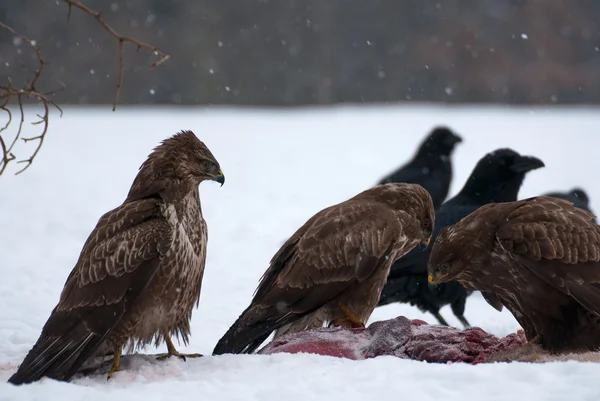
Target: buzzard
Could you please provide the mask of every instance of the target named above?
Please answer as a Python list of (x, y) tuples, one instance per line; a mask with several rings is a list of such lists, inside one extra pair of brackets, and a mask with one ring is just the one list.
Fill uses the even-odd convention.
[(452, 169), (451, 156), (454, 150), (456, 144), (462, 142), (462, 138), (446, 127), (441, 126), (435, 128), (422, 142), (413, 158), (408, 162), (380, 180), (378, 184), (384, 184), (394, 182), (416, 183), (424, 187), (430, 193), (436, 210), (443, 202), (448, 193), (452, 176)]
[(122, 348), (129, 345), (130, 349), (148, 344), (165, 342), (169, 351), (162, 359), (172, 356), (186, 357), (176, 351), (171, 339), (174, 335), (187, 344), (190, 331), (189, 323), (194, 305), (198, 303), (206, 258), (207, 228), (201, 212), (198, 185), (205, 180), (215, 180), (223, 185), (224, 177), (218, 162), (206, 146), (190, 131), (182, 131), (158, 145), (142, 165), (123, 204), (103, 215), (86, 241), (76, 264), (67, 279), (57, 304), (43, 328), (40, 337), (9, 382), (19, 384), (35, 381), (44, 376), (65, 381), (70, 379), (86, 361), (93, 357), (114, 355), (109, 378), (118, 370)]
[(596, 350), (600, 348), (600, 226), (591, 222), (594, 216), (589, 212), (573, 206), (571, 202), (551, 197), (540, 196), (519, 201), (489, 204), (480, 208), (454, 225), (442, 229), (433, 247), (428, 265), (429, 281), (434, 284), (456, 280), (466, 287), (481, 291), (488, 302), (499, 311), (505, 306), (522, 326), (529, 341), (538, 343), (546, 350), (554, 353)]
[[(498, 202), (516, 201), (518, 193), (527, 174), (533, 170), (544, 167), (544, 163), (536, 157), (521, 155), (510, 148), (502, 148), (489, 153), (480, 159), (462, 188), (457, 195), (443, 204), (435, 213), (436, 224), (432, 239), (435, 243), (438, 233), (442, 228), (456, 223), (462, 218), (487, 203)], [(421, 311), (431, 313), (441, 325), (449, 325), (440, 313), (442, 307), (449, 304), (454, 314), (465, 328), (470, 326), (464, 315), (467, 297), (473, 292), (455, 282), (445, 283), (433, 288), (429, 287), (427, 281), (427, 264), (432, 246), (422, 251), (415, 249), (394, 263), (391, 267), (387, 282), (383, 289), (378, 306), (382, 306), (395, 302), (409, 303), (418, 307)]]
[(331, 326), (350, 327), (363, 327), (375, 307), (392, 262), (417, 245), (428, 246), (434, 223), (433, 203), (428, 192), (420, 184), (392, 183), (371, 188), (343, 202), (324, 209), (313, 216), (289, 238), (273, 257), (259, 284), (252, 302), (220, 340), (213, 351), (214, 355), (229, 353), (252, 353), (275, 330), (310, 315), (302, 325), (314, 327), (327, 323)]

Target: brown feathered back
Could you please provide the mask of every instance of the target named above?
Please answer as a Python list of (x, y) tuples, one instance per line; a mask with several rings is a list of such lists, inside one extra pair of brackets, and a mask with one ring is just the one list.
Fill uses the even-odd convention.
[(574, 207), (571, 201), (548, 197), (535, 197), (527, 200), (508, 215), (506, 222), (499, 227), (496, 234), (499, 242), (507, 251), (530, 258), (536, 262), (542, 259), (557, 260), (563, 263), (572, 264), (591, 261), (596, 262), (600, 261), (600, 230), (598, 225), (593, 222), (595, 216), (586, 210)]

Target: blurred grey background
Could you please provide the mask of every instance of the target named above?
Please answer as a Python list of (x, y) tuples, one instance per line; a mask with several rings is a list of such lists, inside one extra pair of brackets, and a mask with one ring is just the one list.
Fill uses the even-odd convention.
[[(130, 35), (154, 45), (172, 56), (166, 64), (156, 69), (147, 68), (155, 58), (126, 44), (124, 84), (119, 104), (189, 104), (282, 105), (414, 101), (521, 104), (596, 103), (600, 102), (600, 0), (414, 0), (122, 0), (81, 0), (84, 4), (102, 12), (103, 17), (120, 33)], [(118, 68), (117, 43), (90, 17), (73, 8), (70, 22), (67, 21), (67, 7), (61, 0), (5, 0), (0, 3), (0, 19), (38, 42), (49, 65), (40, 86), (48, 90), (56, 86), (49, 78), (61, 79), (68, 87), (55, 98), (61, 104), (112, 104)], [(0, 81), (11, 75), (16, 83), (23, 78), (21, 63), (32, 64), (32, 54), (8, 32), (0, 29)]]

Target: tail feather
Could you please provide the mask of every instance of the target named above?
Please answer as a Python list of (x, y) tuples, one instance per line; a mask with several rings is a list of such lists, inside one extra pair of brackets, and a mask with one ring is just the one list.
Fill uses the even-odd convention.
[[(94, 322), (96, 327), (91, 327), (90, 318), (99, 317), (98, 313), (88, 315), (85, 310), (78, 312), (59, 312), (53, 311), (38, 340), (24, 359), (16, 373), (11, 376), (8, 382), (16, 385), (34, 382), (45, 376), (58, 380), (67, 381), (74, 375), (87, 359), (93, 355), (113, 327), (100, 319)], [(123, 311), (117, 311), (118, 307), (107, 307), (102, 313), (120, 315)]]
[(28, 354), (16, 373), (11, 376), (8, 382), (18, 385), (33, 382), (38, 380), (45, 376), (58, 380), (66, 381), (76, 372), (79, 367), (75, 363), (86, 350), (97, 336), (91, 333), (88, 336), (78, 341), (73, 339), (57, 338), (40, 338)]
[(218, 342), (213, 351), (213, 355), (232, 354), (249, 354), (254, 352), (269, 336), (273, 331), (290, 323), (299, 317), (294, 314), (289, 314), (283, 317), (266, 319), (255, 322), (249, 322), (249, 315), (253, 312), (249, 306), (240, 316)]

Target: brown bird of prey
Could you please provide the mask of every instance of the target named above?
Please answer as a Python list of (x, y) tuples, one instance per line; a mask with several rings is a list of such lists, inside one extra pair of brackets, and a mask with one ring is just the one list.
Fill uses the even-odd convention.
[(363, 327), (376, 305), (392, 263), (419, 244), (425, 247), (429, 244), (434, 222), (434, 211), (431, 195), (418, 184), (391, 183), (371, 188), (343, 202), (324, 209), (313, 216), (288, 239), (271, 260), (270, 266), (262, 277), (252, 302), (220, 340), (213, 351), (214, 355), (228, 353), (253, 353), (274, 330), (294, 322), (310, 314), (318, 321), (317, 327), (327, 322), (330, 326), (353, 327)]
[(513, 202), (488, 204), (465, 217), (456, 224), (443, 229), (432, 248), (428, 269), (429, 279), (432, 284), (456, 280), (465, 287), (481, 291), (488, 302), (499, 311), (506, 306), (523, 328), (529, 341), (540, 344), (543, 349), (554, 353), (596, 350), (600, 347), (600, 227), (592, 222), (594, 216), (589, 212), (573, 206), (570, 201), (542, 196)]
[(122, 348), (128, 345), (130, 349), (152, 343), (166, 342), (168, 352), (162, 359), (173, 356), (186, 357), (176, 351), (170, 337), (176, 336), (188, 344), (192, 309), (199, 299), (206, 258), (207, 228), (201, 212), (198, 185), (205, 180), (215, 180), (223, 185), (224, 177), (218, 162), (206, 146), (190, 131), (183, 131), (165, 140), (153, 151), (142, 165), (123, 204), (103, 215), (86, 241), (76, 264), (66, 281), (58, 303), (43, 328), (41, 335), (9, 382), (19, 384), (35, 381), (44, 376), (60, 380), (69, 380), (85, 362), (96, 356), (114, 355), (110, 377), (118, 370)]

